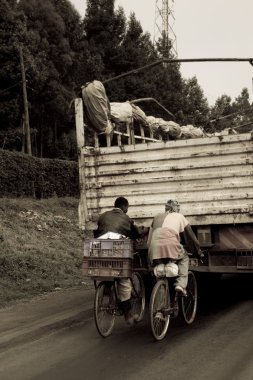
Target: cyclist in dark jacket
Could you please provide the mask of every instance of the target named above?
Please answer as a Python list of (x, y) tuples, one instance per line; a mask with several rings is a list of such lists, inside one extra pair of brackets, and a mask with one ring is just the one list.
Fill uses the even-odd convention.
[(127, 215), (129, 205), (127, 199), (123, 197), (118, 197), (115, 201), (114, 208), (101, 214), (98, 220), (98, 228), (96, 232), (97, 237), (98, 237), (108, 232), (113, 232), (121, 234), (132, 239), (136, 239), (140, 237), (140, 233), (138, 232), (138, 228), (134, 225), (134, 221)]
[[(142, 236), (135, 225), (133, 221), (127, 214), (129, 204), (127, 199), (123, 197), (118, 197), (115, 201), (113, 210), (107, 211), (100, 215), (97, 223), (98, 227), (94, 234), (98, 238), (108, 232), (112, 232), (120, 234), (131, 239), (136, 239)], [(124, 313), (125, 319), (128, 324), (133, 325), (137, 316), (132, 315), (131, 310), (131, 301), (130, 303), (132, 287), (130, 278), (122, 278), (118, 280), (118, 296), (121, 302), (120, 305)]]

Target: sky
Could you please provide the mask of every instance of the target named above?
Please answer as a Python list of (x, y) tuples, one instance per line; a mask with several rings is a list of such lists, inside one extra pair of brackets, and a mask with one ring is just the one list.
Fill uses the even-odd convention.
[[(253, 58), (253, 40), (252, 28), (253, 0), (169, 0), (169, 5), (173, 11), (174, 19), (172, 27), (176, 37), (175, 47), (179, 59), (210, 58)], [(251, 103), (253, 99), (253, 66), (246, 62), (228, 62), (196, 63), (181, 63), (181, 75), (186, 79), (196, 76), (210, 106), (214, 105), (217, 98), (225, 94), (231, 97), (232, 101), (241, 94), (242, 89), (246, 87), (249, 92)], [(153, 41), (155, 28), (156, 5), (162, 4), (162, 0), (115, 0), (115, 7), (122, 6), (127, 17), (134, 12), (142, 27), (144, 32), (149, 32)], [(83, 18), (86, 8), (86, 0), (69, 0)]]

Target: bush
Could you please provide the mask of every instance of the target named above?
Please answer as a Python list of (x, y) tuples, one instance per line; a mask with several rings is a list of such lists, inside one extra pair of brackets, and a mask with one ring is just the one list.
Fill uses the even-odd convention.
[(55, 195), (59, 197), (74, 196), (79, 196), (79, 183), (78, 166), (76, 162), (56, 159), (42, 159), (21, 153), (16, 153), (0, 149), (0, 197), (9, 197), (30, 196), (38, 198), (48, 198)]

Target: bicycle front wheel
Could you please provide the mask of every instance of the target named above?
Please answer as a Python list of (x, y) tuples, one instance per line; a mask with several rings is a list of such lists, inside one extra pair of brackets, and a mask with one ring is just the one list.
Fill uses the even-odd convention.
[(153, 336), (157, 341), (162, 340), (165, 336), (168, 329), (170, 318), (169, 310), (170, 304), (170, 297), (168, 284), (166, 278), (165, 280), (161, 279), (155, 285), (152, 291), (150, 301), (150, 322)]
[(94, 304), (94, 315), (96, 327), (99, 333), (102, 337), (106, 337), (110, 335), (113, 329), (115, 320), (116, 300), (115, 294), (114, 283), (110, 282), (100, 282), (96, 290)]
[(188, 284), (186, 289), (187, 291), (187, 297), (181, 297), (181, 307), (184, 320), (186, 324), (191, 324), (194, 320), (196, 315), (197, 307), (197, 285), (196, 278), (193, 272), (189, 271), (188, 276)]
[(132, 292), (131, 305), (131, 313), (137, 317), (136, 321), (138, 322), (142, 320), (144, 315), (145, 307), (145, 290), (144, 283), (141, 276), (138, 272), (133, 272), (132, 277), (132, 282), (133, 288)]

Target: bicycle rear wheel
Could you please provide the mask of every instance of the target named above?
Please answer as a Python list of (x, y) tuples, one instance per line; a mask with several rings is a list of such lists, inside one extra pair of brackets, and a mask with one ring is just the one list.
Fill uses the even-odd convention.
[(165, 336), (169, 325), (170, 317), (169, 311), (170, 301), (170, 297), (168, 284), (166, 278), (165, 280), (161, 279), (155, 285), (152, 291), (150, 301), (150, 321), (152, 333), (156, 340), (162, 340)]
[(186, 289), (187, 291), (187, 297), (181, 297), (181, 305), (182, 313), (184, 320), (186, 324), (191, 324), (194, 320), (196, 315), (197, 307), (197, 285), (196, 278), (193, 272), (189, 271), (188, 276), (188, 284)]
[(96, 289), (94, 304), (94, 315), (96, 327), (99, 333), (102, 337), (106, 337), (110, 335), (113, 329), (115, 320), (116, 300), (115, 294), (114, 283), (112, 282), (101, 282)]
[(142, 278), (138, 272), (133, 272), (132, 277), (132, 282), (133, 288), (132, 292), (131, 305), (131, 310), (132, 314), (137, 316), (139, 317), (135, 320), (138, 322), (142, 320), (144, 315), (145, 307), (145, 290), (144, 283), (142, 279)]

